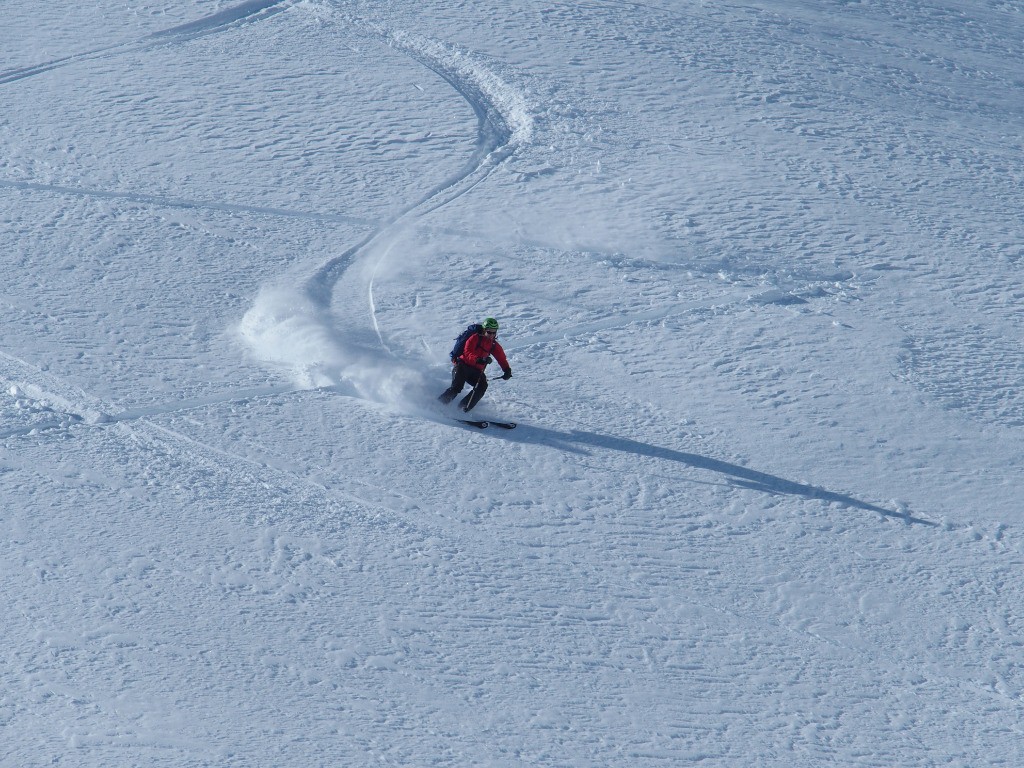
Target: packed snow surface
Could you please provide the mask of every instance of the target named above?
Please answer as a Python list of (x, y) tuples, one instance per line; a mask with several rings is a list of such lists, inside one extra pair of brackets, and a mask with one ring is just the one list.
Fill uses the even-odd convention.
[[(998, 0), (505, 0), (251, 0), (7, 1), (0, 38), (0, 571), (0, 765), (7, 766), (955, 766), (1024, 765), (1024, 440), (1024, 70), (1022, 5)], [(434, 402), (449, 381), (448, 348), (465, 324), (493, 314), (515, 375), (493, 382), (476, 415), (519, 422), (516, 431), (465, 427)]]

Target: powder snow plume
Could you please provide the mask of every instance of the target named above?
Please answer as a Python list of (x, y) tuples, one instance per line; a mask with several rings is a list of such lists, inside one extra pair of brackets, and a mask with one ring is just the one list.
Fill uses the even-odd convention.
[(300, 388), (334, 387), (348, 385), (354, 395), (380, 403), (397, 406), (418, 398), (427, 388), (422, 374), (389, 356), (382, 350), (368, 349), (349, 342), (342, 331), (334, 327), (331, 316), (302, 292), (286, 288), (263, 288), (239, 325), (238, 330), (242, 338), (259, 360), (284, 370)]

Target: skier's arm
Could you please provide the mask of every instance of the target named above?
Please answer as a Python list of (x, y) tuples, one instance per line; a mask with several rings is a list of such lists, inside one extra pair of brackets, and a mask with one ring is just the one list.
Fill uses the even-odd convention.
[(494, 346), (492, 349), (492, 354), (505, 374), (503, 378), (507, 379), (511, 377), (511, 369), (503, 349), (499, 343), (495, 342)]

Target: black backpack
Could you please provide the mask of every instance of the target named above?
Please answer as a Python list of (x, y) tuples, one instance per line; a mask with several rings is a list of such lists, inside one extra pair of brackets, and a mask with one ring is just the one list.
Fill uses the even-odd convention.
[(450, 353), (450, 359), (454, 364), (463, 352), (466, 341), (473, 335), (482, 332), (483, 326), (478, 323), (472, 323), (455, 339), (455, 344)]

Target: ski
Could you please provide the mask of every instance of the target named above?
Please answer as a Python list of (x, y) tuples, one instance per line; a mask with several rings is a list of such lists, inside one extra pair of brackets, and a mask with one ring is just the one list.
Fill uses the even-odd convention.
[(485, 429), (491, 426), (508, 430), (515, 429), (518, 425), (514, 422), (494, 421), (482, 420), (475, 420), (456, 418), (455, 421), (481, 429)]
[(456, 418), (455, 421), (468, 425), (481, 429), (485, 429), (489, 426), (490, 422), (487, 421)]

